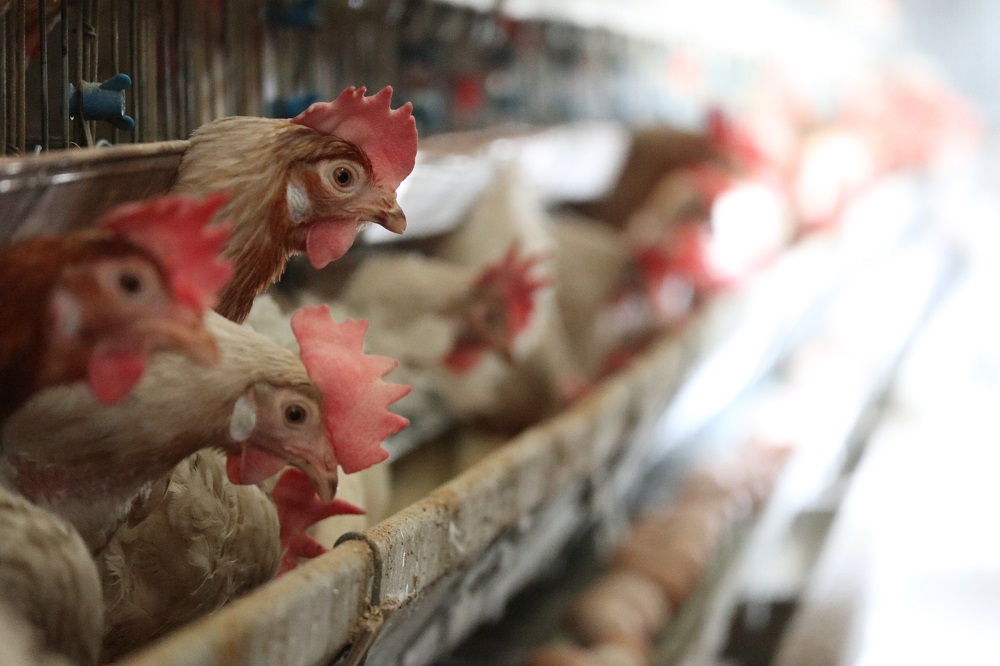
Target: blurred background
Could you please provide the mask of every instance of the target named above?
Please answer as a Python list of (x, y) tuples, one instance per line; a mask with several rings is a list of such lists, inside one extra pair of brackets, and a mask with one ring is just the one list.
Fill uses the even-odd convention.
[[(355, 257), (378, 251), (431, 253), (425, 245), (460, 229), (513, 154), (547, 214), (583, 214), (620, 230), (658, 203), (653, 193), (687, 136), (709, 138), (724, 154), (726, 186), (701, 194), (709, 240), (677, 259), (671, 276), (686, 294), (659, 321), (654, 335), (682, 341), (686, 365), (661, 383), (677, 383), (639, 447), (643, 453), (588, 479), (572, 528), (547, 541), (526, 527), (493, 543), (493, 569), (454, 572), (449, 592), (409, 601), (418, 620), (402, 620), (376, 646), (368, 663), (512, 664), (997, 664), (1000, 656), (1000, 536), (996, 529), (1000, 380), (1000, 319), (996, 315), (1000, 86), (999, 3), (984, 0), (212, 0), (0, 0), (0, 143), (6, 178), (26, 178), (36, 154), (137, 143), (167, 154), (203, 123), (229, 114), (289, 118), (351, 85), (394, 89), (394, 104), (411, 101), (422, 141), (416, 169), (398, 192), (410, 225), (404, 242), (372, 229)], [(483, 459), (467, 446), (440, 464), (441, 438), (459, 441), (465, 414), (439, 412), (393, 449), (394, 512)], [(615, 622), (633, 613), (608, 570), (642, 571), (668, 588), (669, 608), (636, 631)], [(718, 494), (729, 508), (710, 520), (690, 506)], [(530, 423), (497, 429), (500, 439), (514, 438)], [(292, 292), (302, 285), (293, 265), (282, 288)], [(669, 127), (669, 139), (642, 132)], [(16, 234), (18, 218), (0, 236)]]

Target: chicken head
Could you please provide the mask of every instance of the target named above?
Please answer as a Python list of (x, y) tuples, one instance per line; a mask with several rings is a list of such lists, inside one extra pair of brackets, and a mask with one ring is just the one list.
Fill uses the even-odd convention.
[(262, 382), (250, 387), (235, 403), (230, 423), (230, 438), (240, 452), (227, 458), (227, 473), (231, 482), (239, 484), (257, 484), (278, 474), (286, 465), (291, 464), (301, 469), (324, 501), (330, 501), (337, 491), (337, 460), (325, 430), (320, 393), (309, 384), (299, 388), (278, 387)]
[(228, 191), (233, 198), (219, 213), (220, 218), (233, 220), (235, 230), (225, 253), (237, 267), (220, 300), (218, 311), (235, 322), (245, 320), (254, 299), (280, 276), (290, 254), (305, 253), (314, 267), (320, 268), (341, 257), (351, 247), (359, 229), (372, 221), (396, 233), (404, 232), (406, 219), (396, 200), (396, 189), (414, 167), (417, 145), (417, 131), (409, 102), (398, 109), (390, 109), (391, 88), (387, 87), (375, 95), (364, 97), (365, 88), (351, 88), (329, 103), (316, 103), (292, 120), (235, 117), (216, 120), (195, 131), (179, 169), (175, 190), (193, 192)]
[(443, 364), (454, 374), (463, 374), (473, 368), (484, 353), (491, 350), (499, 354), (510, 363), (514, 363), (514, 348), (519, 337), (528, 327), (535, 309), (538, 290), (550, 284), (550, 279), (531, 275), (536, 268), (550, 257), (546, 253), (521, 255), (519, 243), (514, 242), (500, 261), (485, 267), (467, 295), (454, 309), (464, 322), (463, 330)]
[(0, 420), (10, 414), (41, 388), (86, 379), (96, 397), (105, 405), (122, 399), (141, 377), (151, 352), (174, 349), (205, 365), (217, 357), (213, 338), (204, 330), (202, 316), (230, 272), (227, 263), (217, 257), (226, 236), (226, 227), (204, 229), (222, 200), (197, 200), (186, 197), (166, 197), (114, 209), (97, 224), (100, 229), (34, 237), (0, 247), (0, 328), (4, 333), (0, 348), (0, 368), (5, 379), (0, 391)]
[(176, 299), (166, 278), (153, 260), (125, 244), (116, 241), (104, 246), (107, 250), (101, 258), (65, 266), (51, 294), (49, 302), (49, 350), (60, 352), (45, 354), (40, 367), (42, 378), (68, 377), (81, 370), (97, 399), (106, 405), (124, 398), (141, 377), (150, 354), (158, 350), (181, 349), (198, 363), (209, 364), (218, 358), (213, 337), (203, 328), (200, 309)]
[(348, 154), (312, 164), (307, 171), (314, 186), (303, 190), (294, 173), (290, 174), (288, 188), (298, 187), (294, 195), (288, 197), (289, 214), (294, 219), (293, 207), (310, 213), (314, 223), (308, 234), (305, 251), (312, 265), (320, 268), (343, 255), (353, 242), (359, 223), (375, 222), (395, 233), (403, 233), (406, 225), (405, 216), (396, 201), (395, 190), (414, 167), (417, 144), (417, 132), (410, 102), (395, 111), (390, 108), (392, 89), (387, 86), (375, 95), (366, 98), (364, 86), (346, 89), (334, 102), (313, 104), (290, 122), (345, 141), (361, 153), (360, 157)]

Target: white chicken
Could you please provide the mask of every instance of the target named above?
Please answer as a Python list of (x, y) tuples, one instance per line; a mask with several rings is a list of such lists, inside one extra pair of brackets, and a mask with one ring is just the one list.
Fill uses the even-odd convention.
[[(328, 301), (342, 316), (363, 317), (372, 323), (366, 345), (371, 352), (390, 356), (400, 362), (390, 379), (412, 386), (413, 392), (399, 400), (393, 408), (414, 421), (444, 412), (453, 420), (473, 419), (501, 399), (499, 380), (505, 376), (513, 348), (534, 307), (533, 293), (541, 286), (532, 274), (537, 259), (518, 257), (514, 247), (500, 261), (477, 270), (412, 254), (385, 253), (368, 256), (353, 269), (344, 285), (334, 278), (312, 274), (308, 288), (299, 297), (302, 302)], [(329, 547), (345, 532), (362, 530), (384, 516), (391, 501), (389, 470), (380, 465), (344, 478), (339, 497), (366, 510), (366, 516), (335, 516), (312, 531), (319, 543)], [(289, 332), (288, 313), (273, 296), (258, 297), (246, 323), (293, 350), (296, 342)]]
[[(587, 388), (588, 383), (573, 351), (557, 306), (555, 294), (562, 271), (556, 259), (557, 242), (552, 218), (546, 211), (539, 196), (522, 176), (523, 171), (517, 159), (507, 159), (498, 165), (496, 181), (484, 194), (466, 220), (456, 229), (435, 243), (431, 254), (457, 264), (480, 269), (502, 256), (503, 248), (517, 246), (524, 255), (535, 258), (531, 273), (537, 286), (533, 292), (531, 316), (517, 337), (509, 365), (494, 367), (489, 400), (478, 403), (475, 410), (475, 419), (489, 426), (508, 432), (515, 432), (555, 412)], [(481, 379), (475, 379), (473, 385), (487, 383)]]
[(590, 378), (598, 377), (609, 354), (628, 337), (649, 326), (645, 308), (614, 308), (615, 300), (624, 295), (634, 276), (634, 264), (622, 234), (607, 225), (568, 212), (554, 216), (553, 234), (557, 244), (557, 300), (560, 318), (564, 325), (571, 352), (584, 375)]
[(464, 221), (454, 230), (444, 236), (434, 244), (430, 254), (451, 264), (467, 267), (480, 271), (501, 261), (513, 246), (525, 257), (537, 257), (532, 274), (541, 283), (533, 293), (533, 313), (520, 333), (514, 355), (526, 354), (534, 346), (545, 327), (554, 305), (553, 289), (545, 286), (554, 279), (556, 268), (553, 261), (555, 242), (552, 236), (552, 223), (538, 195), (522, 175), (516, 160), (505, 160), (498, 163), (495, 181), (485, 192)]

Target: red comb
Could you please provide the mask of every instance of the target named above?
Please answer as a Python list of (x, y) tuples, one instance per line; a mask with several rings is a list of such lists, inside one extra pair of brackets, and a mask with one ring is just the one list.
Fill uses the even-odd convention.
[(228, 194), (217, 193), (203, 198), (186, 195), (168, 195), (115, 207), (100, 219), (98, 227), (119, 235), (140, 246), (159, 260), (169, 277), (174, 293), (178, 299), (195, 307), (207, 309), (214, 307), (218, 293), (233, 273), (231, 264), (219, 256), (229, 237), (229, 224), (208, 226), (215, 214), (228, 201)]
[(724, 287), (730, 282), (730, 278), (713, 259), (711, 251), (711, 230), (706, 225), (694, 222), (678, 224), (669, 243), (661, 246), (651, 246), (640, 249), (635, 256), (642, 273), (644, 286), (651, 301), (656, 302), (662, 283), (671, 276), (676, 276), (686, 281), (697, 291), (710, 291)]
[(365, 152), (372, 165), (375, 179), (394, 190), (413, 169), (417, 148), (417, 133), (415, 121), (412, 115), (412, 104), (408, 102), (395, 111), (390, 108), (392, 88), (387, 86), (374, 96), (364, 97), (366, 87), (348, 87), (334, 102), (316, 102), (290, 121), (322, 133), (335, 136), (352, 143)]
[(548, 253), (537, 253), (520, 257), (520, 241), (514, 240), (502, 260), (486, 267), (476, 283), (478, 287), (488, 287), (500, 290), (507, 305), (507, 315), (513, 333), (521, 332), (527, 325), (536, 305), (535, 291), (552, 283), (549, 277), (532, 277), (531, 274), (537, 266), (551, 257)]
[(279, 573), (284, 573), (296, 567), (298, 558), (313, 558), (322, 554), (328, 550), (307, 534), (308, 528), (322, 520), (335, 515), (363, 515), (366, 511), (339, 498), (325, 504), (317, 498), (312, 482), (306, 474), (295, 468), (290, 468), (284, 472), (270, 494), (278, 512), (280, 531), (280, 540), (283, 547), (282, 563)]
[(300, 356), (310, 378), (322, 394), (325, 425), (339, 463), (346, 473), (357, 472), (386, 459), (389, 454), (381, 445), (385, 438), (398, 432), (410, 424), (406, 418), (389, 412), (387, 407), (410, 392), (410, 386), (385, 382), (382, 378), (398, 365), (397, 361), (387, 357), (363, 354), (363, 344), (368, 325), (367, 321), (348, 321), (340, 325), (332, 320), (329, 305), (301, 307), (291, 318), (292, 329), (300, 347)]

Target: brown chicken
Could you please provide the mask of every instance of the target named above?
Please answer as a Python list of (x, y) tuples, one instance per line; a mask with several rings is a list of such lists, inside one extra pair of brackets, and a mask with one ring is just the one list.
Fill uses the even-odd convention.
[(40, 393), (8, 419), (0, 435), (4, 457), (0, 462), (0, 481), (71, 522), (94, 552), (101, 550), (121, 523), (141, 521), (162, 498), (175, 465), (201, 448), (217, 447), (231, 453), (225, 469), (233, 483), (255, 484), (277, 474), (289, 463), (304, 470), (324, 501), (331, 501), (336, 489), (338, 464), (349, 474), (388, 457), (381, 440), (405, 427), (408, 422), (385, 408), (409, 390), (381, 380), (396, 364), (389, 359), (362, 354), (363, 323), (336, 324), (323, 307), (301, 310), (293, 320), (301, 349), (301, 360), (265, 337), (211, 312), (205, 319), (221, 350), (220, 363), (202, 369), (174, 354), (156, 354), (144, 379), (125, 401), (102, 407), (80, 386), (55, 387)]
[(231, 482), (253, 485), (279, 473), (287, 463), (304, 469), (324, 501), (331, 501), (336, 489), (338, 464), (349, 474), (388, 457), (381, 440), (408, 425), (406, 420), (387, 411), (387, 406), (406, 393), (409, 388), (381, 381), (396, 363), (387, 358), (364, 355), (361, 350), (365, 327), (359, 321), (337, 325), (324, 307), (301, 310), (292, 320), (302, 352), (300, 359), (263, 336), (211, 312), (205, 321), (217, 341), (222, 357), (217, 365), (202, 369), (173, 354), (156, 354), (142, 382), (118, 405), (101, 406), (80, 386), (54, 387), (40, 393), (8, 419), (0, 435), (0, 480), (40, 505), (66, 518), (75, 526), (93, 551), (100, 551), (121, 523), (141, 521), (161, 501), (174, 466), (201, 448), (221, 448), (231, 454), (225, 467)]
[(654, 127), (635, 132), (631, 149), (616, 184), (611, 191), (599, 200), (573, 205), (574, 209), (587, 217), (600, 220), (618, 227), (623, 226), (628, 218), (642, 203), (664, 175), (674, 170), (712, 159), (719, 149), (713, 144), (713, 139), (708, 133), (691, 133), (664, 127)]
[(175, 191), (203, 193), (226, 190), (232, 198), (219, 212), (220, 219), (233, 220), (233, 234), (224, 254), (236, 265), (234, 275), (222, 293), (217, 311), (235, 321), (242, 322), (251, 309), (254, 298), (279, 278), (290, 255), (305, 252), (313, 266), (320, 269), (349, 250), (361, 225), (373, 221), (396, 233), (403, 233), (407, 221), (396, 201), (395, 190), (414, 167), (418, 137), (409, 102), (397, 110), (390, 110), (391, 88), (387, 87), (374, 96), (364, 97), (365, 88), (351, 87), (332, 102), (315, 104), (292, 120), (240, 117), (223, 118), (202, 126), (193, 135), (179, 169)]
[(141, 378), (150, 353), (160, 350), (180, 350), (202, 364), (212, 361), (217, 354), (213, 339), (202, 326), (202, 313), (213, 304), (214, 291), (229, 275), (228, 267), (216, 258), (226, 233), (225, 227), (206, 231), (204, 226), (222, 203), (220, 197), (199, 201), (183, 195), (115, 208), (101, 222), (107, 229), (32, 238), (0, 248), (0, 400), (0, 422), (38, 391), (53, 385), (86, 380), (96, 398), (106, 404), (121, 400)]

